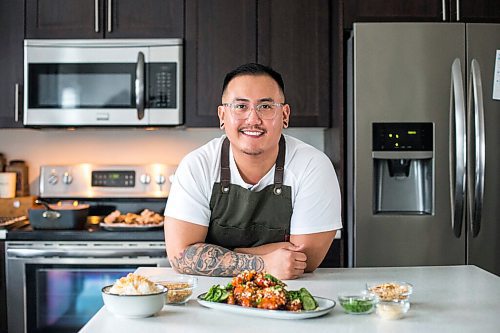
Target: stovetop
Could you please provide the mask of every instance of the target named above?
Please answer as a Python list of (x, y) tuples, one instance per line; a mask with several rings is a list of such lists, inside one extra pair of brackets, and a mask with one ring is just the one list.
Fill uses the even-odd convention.
[(81, 230), (33, 230), (29, 225), (23, 228), (10, 230), (6, 235), (6, 240), (27, 241), (132, 241), (164, 241), (164, 232), (162, 227), (154, 230), (142, 231), (108, 231), (101, 228), (97, 225), (87, 225), (85, 229)]

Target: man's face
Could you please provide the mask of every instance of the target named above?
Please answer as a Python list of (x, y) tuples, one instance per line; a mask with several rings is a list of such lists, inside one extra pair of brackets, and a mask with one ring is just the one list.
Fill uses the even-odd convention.
[(284, 103), (284, 97), (277, 83), (269, 75), (242, 75), (234, 78), (230, 81), (222, 98), (222, 103), (247, 103), (252, 106), (251, 110), (246, 119), (237, 119), (232, 112), (229, 106), (219, 106), (218, 113), (221, 123), (224, 123), (224, 129), (234, 149), (245, 154), (258, 156), (266, 153), (270, 154), (277, 151), (278, 143), (281, 135), (284, 122), (288, 123), (290, 110), (288, 105), (276, 106), (276, 113), (273, 119), (261, 119), (257, 113), (255, 107), (263, 102), (270, 103)]

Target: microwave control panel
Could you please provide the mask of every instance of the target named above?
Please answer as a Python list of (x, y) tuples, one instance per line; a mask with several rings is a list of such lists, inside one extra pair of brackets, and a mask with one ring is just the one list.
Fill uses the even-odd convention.
[(177, 63), (171, 62), (173, 63), (148, 63), (149, 79), (150, 84), (149, 87), (149, 108), (177, 108), (177, 102), (176, 98), (177, 94)]

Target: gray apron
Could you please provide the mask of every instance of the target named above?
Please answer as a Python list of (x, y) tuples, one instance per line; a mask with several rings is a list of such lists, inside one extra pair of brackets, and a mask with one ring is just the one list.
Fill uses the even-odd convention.
[(221, 150), (221, 170), (220, 183), (214, 183), (210, 203), (211, 215), (206, 242), (230, 249), (238, 247), (252, 247), (270, 243), (288, 241), (290, 232), (290, 223), (292, 214), (291, 187), (283, 185), (283, 180), (285, 156), (285, 138), (281, 136), (279, 144), (279, 150), (275, 166), (274, 184), (268, 186), (259, 192), (254, 192), (237, 185), (230, 183), (229, 153), (230, 145), (229, 139), (225, 138)]

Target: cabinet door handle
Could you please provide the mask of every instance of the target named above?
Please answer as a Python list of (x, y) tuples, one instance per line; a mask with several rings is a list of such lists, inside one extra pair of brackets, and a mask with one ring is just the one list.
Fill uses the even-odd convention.
[(442, 21), (446, 21), (446, 1), (448, 0), (442, 0)]
[(460, 21), (460, 0), (456, 0), (456, 20), (457, 22)]
[(17, 82), (15, 85), (15, 113), (14, 118), (15, 122), (18, 122), (19, 120), (19, 85)]
[(95, 6), (95, 11), (94, 9), (95, 17), (95, 23), (94, 28), (96, 33), (99, 32), (99, 0), (95, 0), (94, 4)]
[(108, 0), (108, 27), (107, 31), (110, 32), (112, 32), (112, 0)]

